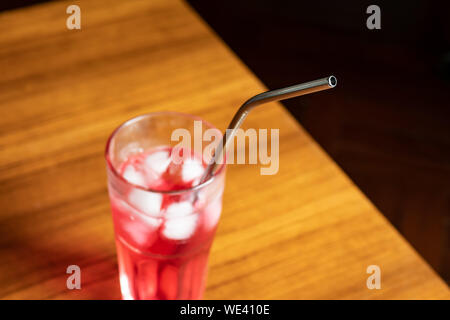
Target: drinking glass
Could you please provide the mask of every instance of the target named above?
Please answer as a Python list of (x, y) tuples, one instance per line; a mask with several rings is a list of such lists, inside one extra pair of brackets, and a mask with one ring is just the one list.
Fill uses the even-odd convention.
[[(172, 150), (180, 141), (172, 141), (172, 133), (178, 129), (183, 129), (193, 137), (200, 123), (203, 129), (216, 129), (209, 123), (193, 116), (174, 112), (161, 112), (142, 115), (127, 121), (118, 127), (108, 139), (105, 154), (107, 166), (108, 188), (112, 212), (118, 261), (121, 292), (124, 299), (202, 299), (207, 273), (208, 256), (222, 209), (222, 197), (225, 180), (225, 166), (221, 165), (214, 175), (204, 183), (185, 189), (157, 191), (134, 184), (125, 179), (120, 172), (120, 166), (134, 155), (161, 149)], [(178, 207), (189, 202), (194, 209), (188, 213), (169, 215), (162, 209), (157, 212), (150, 212), (145, 209), (154, 207), (155, 203), (159, 204), (176, 203)], [(202, 153), (207, 145), (201, 147)]]

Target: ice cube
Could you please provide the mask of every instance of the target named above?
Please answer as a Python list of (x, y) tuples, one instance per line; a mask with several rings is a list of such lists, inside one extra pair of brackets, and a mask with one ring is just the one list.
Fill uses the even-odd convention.
[(122, 219), (134, 221), (145, 224), (149, 227), (155, 229), (161, 225), (162, 221), (160, 218), (152, 217), (143, 213), (139, 211), (123, 200), (115, 199), (114, 205), (119, 211), (122, 216)]
[(156, 233), (150, 229), (150, 230), (143, 224), (138, 222), (132, 221), (124, 222), (122, 226), (125, 232), (127, 237), (128, 237), (133, 241), (132, 245), (147, 246), (151, 245), (156, 239)]
[(153, 229), (153, 230), (157, 228), (161, 225), (162, 221), (160, 218), (157, 218), (151, 217), (147, 215), (140, 214), (139, 217), (139, 219), (143, 221), (149, 228)]
[(131, 205), (143, 213), (147, 214), (151, 216), (157, 217), (161, 216), (161, 212), (162, 196), (161, 194), (147, 191), (138, 189), (132, 189), (128, 196), (128, 200)]
[(158, 151), (150, 154), (146, 157), (145, 162), (146, 167), (150, 168), (153, 171), (160, 175), (164, 172), (165, 172), (171, 160), (170, 159), (169, 152), (167, 151)]
[(183, 201), (181, 202), (175, 202), (169, 205), (166, 210), (166, 217), (169, 218), (176, 218), (189, 215), (190, 214), (194, 211), (194, 209), (191, 202), (187, 201)]
[(187, 158), (184, 162), (182, 166), (182, 178), (184, 182), (188, 182), (192, 181), (201, 177), (204, 171), (205, 170), (200, 161), (192, 158)]
[(167, 238), (173, 240), (183, 240), (187, 239), (192, 236), (195, 231), (197, 225), (198, 215), (196, 214), (192, 214), (187, 216), (169, 219), (166, 220), (163, 229), (162, 234)]
[(152, 245), (157, 239), (159, 234), (158, 229), (162, 223), (161, 219), (150, 217), (138, 212), (130, 213), (128, 217), (123, 219), (119, 222), (121, 226), (124, 231), (123, 236), (126, 241), (130, 241), (132, 245), (139, 246), (144, 246), (148, 247)]
[(139, 172), (136, 168), (131, 165), (128, 165), (125, 169), (123, 173), (123, 177), (129, 182), (133, 184), (145, 187), (145, 179), (143, 173)]
[(135, 246), (150, 246), (155, 242), (159, 235), (158, 229), (162, 223), (163, 219), (149, 216), (139, 211), (123, 200), (119, 200), (115, 206), (116, 210), (113, 210), (113, 215), (116, 226), (124, 231), (119, 231), (119, 234), (128, 242)]

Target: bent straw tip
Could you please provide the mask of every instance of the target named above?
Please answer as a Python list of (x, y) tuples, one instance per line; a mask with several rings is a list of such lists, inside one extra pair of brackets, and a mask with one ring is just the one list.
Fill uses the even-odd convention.
[(328, 83), (331, 88), (334, 88), (337, 84), (337, 78), (334, 76), (332, 75), (328, 77)]

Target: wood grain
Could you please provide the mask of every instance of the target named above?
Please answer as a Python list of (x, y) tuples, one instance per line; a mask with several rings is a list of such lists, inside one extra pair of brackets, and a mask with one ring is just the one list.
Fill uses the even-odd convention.
[[(67, 30), (65, 8), (74, 1), (55, 2), (0, 14), (0, 149), (0, 297), (4, 299), (120, 299), (112, 223), (109, 211), (103, 153), (105, 142), (110, 132), (127, 118), (152, 111), (173, 110), (198, 115), (223, 129), (238, 106), (250, 96), (265, 89), (262, 85), (186, 4), (174, 0), (132, 1), (76, 1), (82, 12), (82, 30)], [(280, 128), (280, 170), (276, 176), (259, 176), (259, 166), (233, 165), (228, 169), (223, 214), (211, 255), (206, 299), (384, 299), (449, 298), (449, 289), (443, 282), (331, 160), (280, 105), (272, 104), (255, 110), (245, 123), (248, 128)], [(82, 289), (70, 291), (66, 287), (66, 267), (73, 263), (82, 268)], [(382, 290), (369, 290), (366, 286), (366, 267), (373, 264), (379, 265), (382, 272)]]

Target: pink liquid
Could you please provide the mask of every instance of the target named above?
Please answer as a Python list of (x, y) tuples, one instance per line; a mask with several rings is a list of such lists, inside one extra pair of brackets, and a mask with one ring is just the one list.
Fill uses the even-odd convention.
[[(193, 202), (193, 192), (185, 192), (177, 194), (158, 193), (152, 197), (145, 196), (146, 191), (131, 187), (126, 196), (121, 196), (110, 190), (111, 204), (115, 230), (122, 295), (124, 299), (201, 299), (205, 284), (209, 251), (215, 232), (221, 209), (221, 193), (212, 199), (199, 195), (198, 201)], [(173, 150), (169, 148), (159, 148), (148, 152), (134, 155), (121, 165), (119, 172), (126, 178), (126, 170), (134, 171), (130, 176), (141, 185), (158, 191), (179, 190), (189, 188), (198, 181), (199, 168), (204, 169), (206, 165), (197, 159), (193, 170), (182, 172), (182, 166), (171, 163), (165, 169), (163, 165), (158, 168), (160, 173), (150, 170), (145, 160), (156, 153), (166, 152), (170, 155)], [(186, 182), (182, 173), (194, 173), (195, 179)]]

